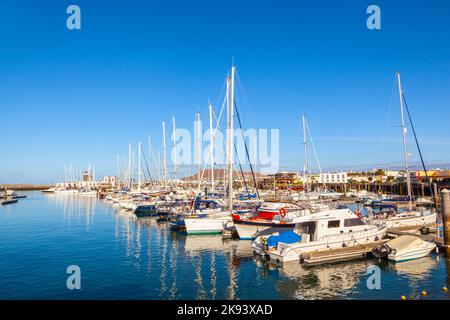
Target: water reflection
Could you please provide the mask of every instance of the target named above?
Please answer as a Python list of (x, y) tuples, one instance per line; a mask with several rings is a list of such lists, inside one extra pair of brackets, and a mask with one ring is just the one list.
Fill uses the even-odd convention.
[(419, 280), (424, 278), (428, 276), (431, 272), (437, 268), (438, 263), (434, 256), (428, 256), (419, 259), (400, 262), (391, 264), (393, 269), (397, 272), (398, 275), (405, 276), (412, 280)]
[[(401, 296), (426, 290), (430, 293), (430, 298), (450, 298), (440, 288), (449, 284), (450, 260), (443, 255), (434, 254), (426, 258), (399, 263), (374, 260), (363, 260), (309, 267), (302, 266), (297, 263), (276, 267), (254, 258), (250, 241), (225, 240), (220, 236), (189, 236), (170, 231), (167, 223), (159, 223), (153, 218), (139, 218), (127, 211), (120, 210), (119, 206), (91, 197), (41, 195), (34, 193), (28, 198), (20, 201), (19, 205), (10, 207), (12, 214), (0, 215), (0, 230), (1, 244), (9, 256), (0, 267), (0, 273), (14, 280), (2, 282), (3, 297), (32, 298), (71, 298), (70, 293), (61, 290), (60, 279), (56, 277), (69, 260), (81, 264), (89, 278), (79, 297), (85, 299), (308, 299), (397, 299)], [(369, 290), (366, 285), (368, 267), (375, 264), (381, 269), (382, 290)], [(37, 286), (17, 287), (16, 282), (24, 280), (34, 280)], [(42, 273), (17, 266), (45, 266), (47, 272)]]
[(286, 263), (281, 267), (277, 268), (280, 275), (292, 281), (283, 281), (279, 283), (278, 290), (284, 299), (315, 299), (338, 298), (343, 297), (350, 294), (361, 280), (366, 273), (368, 267), (373, 263), (367, 259), (357, 261), (319, 266), (304, 266), (297, 263)]
[[(244, 292), (253, 289), (241, 285), (249, 281), (253, 287), (265, 289), (269, 282), (276, 294), (262, 297), (267, 298), (296, 299), (323, 299), (344, 298), (356, 295), (363, 285), (368, 266), (375, 264), (379, 264), (384, 274), (400, 276), (408, 279), (410, 288), (416, 288), (418, 281), (424, 279), (437, 268), (438, 263), (436, 259), (431, 257), (399, 263), (380, 262), (373, 260), (363, 260), (319, 266), (306, 267), (296, 263), (288, 263), (281, 267), (275, 267), (253, 257), (250, 241), (226, 240), (220, 235), (187, 236), (170, 230), (167, 223), (159, 223), (153, 218), (138, 218), (133, 214), (111, 204), (106, 206), (114, 222), (114, 240), (124, 244), (124, 253), (125, 261), (132, 266), (136, 273), (143, 271), (148, 279), (157, 279), (156, 289), (158, 298), (165, 299), (191, 298), (198, 299), (213, 299), (218, 298), (239, 299)], [(87, 228), (92, 224), (96, 207), (106, 205), (95, 198), (61, 197), (55, 199), (56, 205), (63, 208), (65, 222), (70, 225), (74, 218), (86, 221)], [(250, 274), (247, 267), (245, 271), (240, 268), (252, 264), (252, 270)], [(275, 280), (271, 280), (274, 274), (278, 275)]]
[(95, 211), (98, 201), (97, 197), (84, 196), (68, 195), (56, 195), (48, 194), (44, 196), (54, 203), (55, 207), (59, 212), (60, 209), (63, 213), (63, 223), (70, 226), (73, 221), (77, 222), (84, 220), (86, 229), (89, 229), (93, 222)]

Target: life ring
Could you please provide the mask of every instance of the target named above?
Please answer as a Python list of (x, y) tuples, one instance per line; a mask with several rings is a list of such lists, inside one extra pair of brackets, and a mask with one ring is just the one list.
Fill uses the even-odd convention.
[(284, 207), (279, 210), (279, 215), (284, 218), (285, 217), (287, 213), (285, 208)]

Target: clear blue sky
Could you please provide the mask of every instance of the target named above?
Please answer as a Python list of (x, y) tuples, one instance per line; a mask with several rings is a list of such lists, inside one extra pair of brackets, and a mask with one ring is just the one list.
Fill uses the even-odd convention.
[[(86, 165), (89, 160), (96, 164), (98, 174), (115, 173), (115, 153), (126, 154), (128, 142), (145, 141), (149, 132), (159, 143), (161, 122), (176, 114), (179, 127), (191, 128), (195, 111), (200, 110), (206, 116), (208, 99), (216, 100), (233, 57), (249, 103), (243, 111), (245, 127), (264, 128), (280, 128), (282, 169), (300, 169), (303, 165), (300, 118), (302, 111), (307, 115), (320, 159), (323, 167), (390, 165), (402, 160), (399, 122), (398, 95), (390, 103), (395, 72), (401, 71), (404, 90), (413, 115), (425, 158), (431, 162), (449, 162), (450, 156), (450, 3), (446, 1), (260, 1), (112, 1), (80, 0), (66, 1), (2, 0), (0, 4), (0, 182), (45, 182), (63, 177), (64, 164)], [(371, 3), (381, 6), (382, 29), (371, 31), (366, 28), (366, 9)], [(66, 9), (72, 3), (81, 7), (82, 30), (70, 31), (66, 28)], [(417, 160), (417, 152), (411, 149), (412, 161)]]

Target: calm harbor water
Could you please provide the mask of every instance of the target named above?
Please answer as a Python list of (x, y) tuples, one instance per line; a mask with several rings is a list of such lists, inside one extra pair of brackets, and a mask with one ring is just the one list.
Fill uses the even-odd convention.
[[(27, 199), (20, 199), (18, 203), (0, 207), (0, 299), (338, 299), (399, 299), (400, 295), (417, 296), (423, 289), (429, 293), (428, 299), (448, 299), (449, 295), (440, 289), (444, 286), (449, 286), (450, 261), (444, 255), (434, 254), (422, 259), (395, 264), (373, 260), (365, 260), (311, 267), (303, 267), (295, 263), (281, 268), (273, 267), (254, 259), (249, 241), (223, 240), (221, 236), (188, 236), (170, 231), (166, 223), (158, 224), (154, 218), (137, 218), (133, 215), (94, 197), (48, 195), (29, 191)], [(78, 265), (81, 270), (81, 290), (69, 290), (66, 285), (67, 275), (66, 268), (70, 265)], [(381, 289), (368, 289), (367, 284), (370, 275), (365, 272), (370, 265), (379, 265), (381, 272)]]

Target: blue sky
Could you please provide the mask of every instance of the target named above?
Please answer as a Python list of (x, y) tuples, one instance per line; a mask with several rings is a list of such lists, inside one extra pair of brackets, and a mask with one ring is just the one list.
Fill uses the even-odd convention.
[[(115, 173), (115, 153), (126, 154), (129, 142), (146, 141), (147, 134), (152, 134), (157, 150), (161, 135), (161, 122), (176, 114), (178, 127), (191, 128), (195, 112), (199, 110), (206, 116), (208, 99), (216, 101), (233, 58), (249, 104), (242, 106), (243, 126), (257, 128), (280, 128), (280, 159), (282, 169), (300, 169), (303, 165), (300, 118), (303, 111), (307, 115), (322, 166), (327, 168), (371, 166), (375, 164), (394, 165), (402, 159), (399, 110), (397, 91), (391, 100), (395, 71), (401, 71), (404, 89), (426, 160), (433, 162), (450, 162), (450, 107), (450, 5), (448, 1), (140, 1), (57, 0), (52, 1), (3, 0), (0, 4), (0, 143), (0, 182), (49, 182), (64, 176), (64, 164), (85, 165), (90, 161), (95, 163), (98, 174)], [(72, 3), (81, 7), (82, 30), (69, 31), (66, 27), (66, 9)], [(368, 30), (366, 9), (372, 3), (381, 7), (381, 30)], [(411, 161), (417, 160), (417, 152), (411, 148)]]

